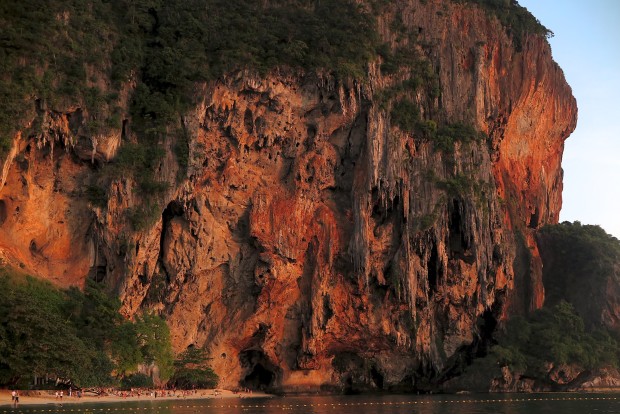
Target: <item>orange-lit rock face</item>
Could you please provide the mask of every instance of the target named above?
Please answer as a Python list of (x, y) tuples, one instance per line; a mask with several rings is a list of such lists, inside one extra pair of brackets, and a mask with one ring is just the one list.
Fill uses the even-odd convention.
[(411, 24), (423, 28), (421, 34), (427, 42), (438, 42), (436, 53), (442, 69), (439, 73), (442, 86), (442, 105), (451, 119), (475, 119), (477, 126), (489, 134), (492, 144), (492, 167), (497, 193), (504, 205), (503, 227), (523, 234), (524, 244), (517, 240), (517, 260), (528, 260), (515, 273), (515, 285), (508, 302), (512, 312), (525, 312), (542, 307), (544, 299), (540, 258), (536, 248), (533, 232), (545, 224), (557, 222), (561, 206), (562, 176), (561, 163), (564, 141), (575, 128), (577, 116), (576, 102), (561, 70), (551, 58), (551, 51), (546, 41), (538, 37), (529, 37), (523, 42), (522, 51), (517, 52), (502, 30), (497, 27), (497, 22), (489, 21), (485, 16), (466, 6), (455, 6), (447, 20), (430, 8), (422, 8), (412, 14)]
[[(575, 102), (543, 39), (530, 38), (518, 53), (498, 23), (472, 7), (434, 2), (404, 6), (402, 17), (406, 26), (418, 29), (418, 39), (439, 77), (441, 97), (432, 99), (424, 91), (412, 97), (427, 117), (443, 122), (469, 122), (489, 135), (489, 142), (455, 143), (454, 153), (436, 151), (428, 140), (401, 132), (390, 123), (389, 112), (372, 99), (375, 93), (396, 81), (380, 75), (373, 64), (367, 84), (341, 84), (328, 77), (275, 72), (263, 78), (244, 73), (205, 86), (198, 92), (202, 102), (182, 120), (190, 138), (188, 175), (167, 194), (160, 220), (144, 232), (128, 232), (125, 210), (136, 206), (130, 178), (112, 183), (107, 208), (89, 210), (73, 189), (81, 183), (76, 177), (91, 174), (87, 163), (73, 162), (69, 154), (55, 155), (54, 164), (33, 148), (25, 155), (38, 162), (26, 172), (14, 161), (1, 194), (0, 216), (4, 218), (0, 245), (5, 255), (33, 272), (63, 285), (81, 282), (90, 270), (119, 290), (127, 316), (153, 308), (166, 315), (177, 352), (191, 345), (206, 347), (224, 387), (265, 385), (292, 391), (314, 390), (321, 386), (408, 389), (446, 367), (451, 355), (488, 333), (496, 319), (508, 311), (523, 311), (540, 306), (544, 298), (538, 256), (531, 233), (537, 227), (556, 220), (561, 202), (561, 154), (564, 140), (575, 124)], [(161, 167), (162, 178), (174, 184), (177, 168), (171, 150)], [(95, 150), (102, 161), (113, 155), (116, 141), (108, 138), (106, 147)], [(32, 228), (12, 216), (17, 203), (28, 215)], [(384, 38), (393, 40), (389, 28), (392, 15), (379, 18)], [(29, 248), (32, 239), (47, 261), (41, 266)]]
[(59, 285), (66, 287), (73, 285), (82, 286), (92, 264), (93, 256), (92, 240), (88, 233), (92, 223), (93, 216), (86, 203), (74, 197), (81, 192), (82, 169), (73, 162), (70, 155), (61, 150), (52, 156), (48, 148), (43, 151), (38, 150), (31, 144), (22, 143), (22, 149), (8, 170), (4, 186), (0, 191), (0, 247), (3, 258), (10, 264), (18, 267), (31, 274), (46, 278)]

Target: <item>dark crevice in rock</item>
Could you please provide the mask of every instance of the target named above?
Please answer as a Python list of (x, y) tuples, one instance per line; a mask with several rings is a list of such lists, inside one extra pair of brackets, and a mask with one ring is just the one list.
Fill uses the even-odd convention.
[(243, 381), (243, 385), (248, 388), (258, 390), (265, 390), (270, 389), (272, 385), (274, 380), (274, 373), (258, 362), (253, 368), (251, 372), (247, 375)]
[(95, 251), (94, 249), (95, 256), (93, 259), (93, 264), (89, 270), (88, 277), (92, 280), (98, 283), (102, 283), (106, 279), (108, 267), (108, 261), (104, 250), (98, 240), (95, 238), (94, 242), (95, 244)]
[(450, 248), (452, 253), (461, 259), (462, 259), (468, 249), (470, 248), (463, 220), (464, 212), (464, 207), (462, 202), (454, 198), (450, 211), (449, 233), (450, 239)]
[(457, 254), (463, 253), (464, 249), (464, 246), (462, 234), (462, 226), (460, 210), (460, 203), (458, 199), (454, 199), (452, 205), (449, 224), (450, 246), (452, 253)]
[(4, 200), (0, 200), (0, 227), (6, 221), (7, 217), (7, 212), (6, 203)]
[(333, 317), (334, 313), (330, 303), (330, 299), (329, 295), (325, 294), (323, 297), (323, 321), (322, 325), (324, 329), (325, 328), (330, 319)]
[(498, 312), (499, 306), (497, 301), (493, 309), (486, 309), (480, 317), (479, 315), (477, 324), (478, 330), (478, 346), (476, 350), (475, 357), (483, 357), (487, 355), (490, 347), (495, 343), (493, 336), (494, 333), (498, 324), (496, 312)]
[(372, 216), (377, 226), (383, 225), (390, 220), (387, 219), (391, 218), (394, 212), (399, 210), (400, 197), (396, 194), (393, 199), (389, 200), (385, 200), (379, 192), (379, 190), (375, 187), (372, 191), (372, 199), (374, 204), (372, 211)]
[(231, 126), (229, 125), (223, 130), (224, 136), (231, 143), (234, 148), (238, 148), (239, 146), (239, 140)]
[(167, 233), (171, 220), (176, 217), (182, 217), (184, 214), (184, 209), (182, 205), (177, 201), (171, 201), (168, 205), (162, 212), (162, 231), (160, 239), (160, 261), (163, 254), (165, 240), (166, 240)]
[(73, 134), (77, 136), (79, 132), (80, 128), (84, 123), (84, 119), (83, 112), (81, 108), (77, 108), (76, 110), (67, 115), (68, 120), (69, 128)]
[(351, 395), (359, 393), (359, 392), (354, 390), (353, 381), (352, 377), (348, 376), (343, 382), (344, 382), (343, 394), (347, 395)]
[(128, 138), (128, 119), (124, 119), (122, 122), (121, 135), (121, 139), (122, 141), (126, 141)]
[(244, 122), (245, 128), (248, 134), (252, 134), (254, 130), (254, 125), (253, 114), (251, 110), (252, 109), (247, 108), (245, 111), (244, 116)]
[(413, 376), (414, 380), (414, 391), (417, 391), (419, 393), (430, 393), (436, 389), (436, 385), (438, 381), (438, 374), (437, 370), (433, 364), (427, 360), (423, 360), (414, 372)]
[(256, 330), (252, 335), (252, 337), (253, 341), (257, 343), (261, 343), (265, 338), (266, 337), (270, 327), (266, 324), (262, 323), (260, 323), (258, 328)]
[(317, 129), (316, 125), (311, 124), (307, 126), (307, 139), (305, 143), (306, 149), (307, 150), (311, 149), (314, 145), (315, 140), (317, 133)]
[(493, 338), (497, 328), (500, 315), (504, 306), (505, 295), (505, 291), (500, 291), (496, 300), (491, 307), (486, 309), (478, 318), (476, 323), (477, 335), (474, 339), (471, 344), (461, 346), (448, 361), (444, 370), (438, 377), (437, 384), (442, 384), (449, 380), (459, 376), (463, 374), (468, 366), (477, 358), (483, 358), (488, 355), (490, 348), (498, 342)]
[(538, 228), (539, 224), (540, 216), (539, 209), (540, 208), (536, 207), (534, 212), (531, 214), (529, 222), (528, 227), (534, 229)]
[[(159, 256), (158, 261), (158, 267), (161, 271), (163, 273), (162, 278), (166, 285), (170, 284), (172, 277), (169, 273), (164, 261), (164, 253), (166, 242), (169, 242), (170, 232), (169, 234), (170, 222), (176, 217), (182, 217), (185, 213), (184, 209), (180, 202), (173, 200), (168, 205), (162, 212), (162, 228), (160, 236)], [(158, 290), (162, 288), (161, 286), (157, 286)]]
[(437, 248), (436, 244), (433, 242), (431, 249), (431, 253), (427, 263), (428, 277), (429, 297), (436, 291), (437, 287), (439, 271), (439, 264)]
[(249, 205), (243, 212), (239, 218), (236, 224), (232, 230), (232, 233), (236, 241), (241, 242), (248, 242), (248, 245), (251, 245), (250, 240), (250, 214), (251, 208)]

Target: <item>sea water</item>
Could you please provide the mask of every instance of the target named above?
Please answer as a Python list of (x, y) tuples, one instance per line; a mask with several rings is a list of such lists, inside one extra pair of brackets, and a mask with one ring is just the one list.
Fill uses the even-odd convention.
[(241, 399), (236, 398), (201, 400), (180, 399), (176, 400), (86, 404), (54, 404), (34, 406), (23, 404), (16, 408), (8, 407), (0, 407), (0, 414), (16, 413), (33, 414), (56, 413), (79, 414), (131, 413), (160, 414), (199, 414), (203, 413), (224, 414), (335, 414), (377, 414), (381, 413), (410, 414), (416, 413), (423, 414), (494, 414), (498, 413), (515, 414), (588, 414), (620, 413), (620, 394), (544, 393), (546, 394), (481, 394), (459, 395), (375, 395), (353, 396), (305, 396)]

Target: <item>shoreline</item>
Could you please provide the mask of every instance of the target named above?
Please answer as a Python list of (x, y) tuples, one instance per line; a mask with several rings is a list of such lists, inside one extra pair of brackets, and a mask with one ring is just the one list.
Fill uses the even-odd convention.
[[(18, 407), (24, 406), (41, 405), (55, 405), (97, 403), (131, 402), (148, 401), (181, 401), (198, 400), (241, 399), (270, 398), (274, 395), (260, 392), (234, 392), (229, 390), (213, 389), (198, 389), (187, 395), (161, 396), (156, 397), (151, 396), (150, 392), (140, 396), (129, 396), (125, 397), (117, 395), (107, 395), (103, 396), (85, 395), (81, 397), (64, 395), (62, 399), (56, 398), (54, 394), (55, 390), (20, 391)], [(0, 407), (12, 407), (11, 390), (0, 390)]]
[[(237, 392), (219, 389), (198, 389), (186, 395), (162, 396), (154, 397), (148, 392), (140, 396), (123, 396), (111, 394), (103, 396), (88, 395), (80, 397), (64, 395), (62, 399), (56, 398), (54, 394), (55, 390), (45, 390), (21, 391), (18, 407), (25, 406), (40, 406), (45, 405), (58, 406), (80, 404), (100, 404), (124, 402), (180, 401), (201, 400), (235, 400), (263, 398), (272, 398), (276, 395), (259, 392)], [(620, 394), (620, 387), (601, 387), (584, 390), (560, 391), (516, 392), (500, 393), (486, 392), (480, 393), (464, 391), (454, 393), (434, 394), (439, 395), (468, 398), (477, 395), (494, 395), (505, 394), (512, 395), (551, 394)], [(0, 394), (0, 408), (13, 407), (10, 390), (1, 389)], [(333, 394), (297, 393), (287, 395), (300, 396), (335, 395)], [(411, 396), (420, 397), (421, 395), (410, 394)], [(409, 395), (397, 393), (395, 395)], [(366, 395), (374, 395), (370, 393)]]

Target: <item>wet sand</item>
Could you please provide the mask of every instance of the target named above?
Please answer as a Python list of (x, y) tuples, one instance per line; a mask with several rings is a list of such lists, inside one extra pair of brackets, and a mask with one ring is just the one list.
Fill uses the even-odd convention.
[[(116, 395), (95, 396), (90, 394), (83, 395), (80, 399), (74, 395), (70, 397), (65, 393), (62, 399), (54, 397), (55, 391), (21, 391), (19, 398), (19, 405), (73, 404), (86, 403), (99, 403), (131, 401), (151, 401), (172, 400), (176, 401), (187, 400), (212, 399), (238, 399), (271, 397), (272, 395), (258, 392), (247, 393), (245, 392), (234, 392), (226, 390), (218, 390), (206, 389), (196, 391), (184, 396), (180, 395), (180, 391), (176, 391), (177, 396), (162, 396), (154, 397), (149, 393), (139, 396), (132, 396), (124, 397)], [(0, 406), (8, 406), (12, 405), (10, 390), (0, 390)]]

